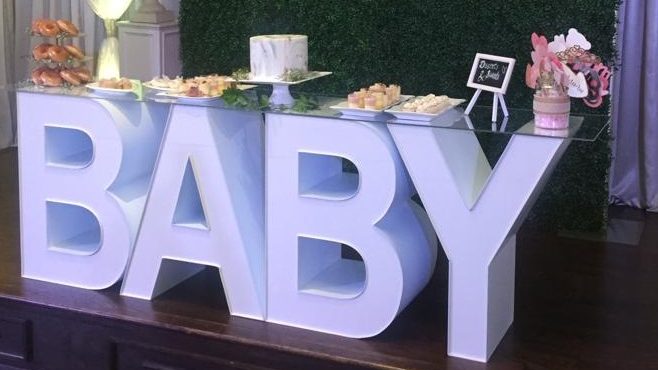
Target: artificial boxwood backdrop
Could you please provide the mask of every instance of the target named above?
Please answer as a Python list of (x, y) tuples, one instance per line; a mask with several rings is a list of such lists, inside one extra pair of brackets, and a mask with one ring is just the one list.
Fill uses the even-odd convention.
[[(525, 65), (530, 61), (530, 36), (533, 31), (546, 35), (549, 39), (574, 27), (589, 38), (593, 51), (609, 64), (614, 61), (615, 14), (619, 0), (559, 0), (545, 1), (509, 0), (410, 0), (325, 0), (321, 1), (289, 0), (182, 0), (180, 18), (183, 73), (187, 76), (211, 73), (229, 74), (236, 69), (249, 66), (249, 37), (262, 34), (291, 33), (308, 35), (309, 69), (333, 71), (334, 75), (299, 86), (303, 91), (328, 94), (343, 94), (378, 81), (401, 84), (404, 94), (438, 93), (467, 98), (474, 92), (465, 86), (474, 55), (479, 52), (515, 58), (517, 62), (506, 96), (509, 107), (531, 108), (533, 91), (524, 86)], [(572, 143), (530, 215), (529, 222), (546, 229), (596, 230), (603, 226), (607, 201), (607, 172), (610, 160), (606, 133), (600, 140), (594, 143)], [(506, 141), (501, 135), (479, 135), (492, 160), (499, 155)], [(572, 100), (572, 110), (578, 112), (593, 112), (576, 99)], [(608, 114), (608, 102), (595, 112)], [(485, 93), (481, 103), (491, 98)]]

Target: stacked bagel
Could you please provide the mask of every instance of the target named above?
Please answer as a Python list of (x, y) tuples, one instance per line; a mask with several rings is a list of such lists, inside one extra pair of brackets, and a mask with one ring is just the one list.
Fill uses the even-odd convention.
[(47, 19), (38, 19), (33, 21), (31, 29), (32, 36), (55, 37), (78, 36), (79, 32), (78, 28), (70, 21), (62, 19), (57, 20)]
[(37, 85), (54, 87), (68, 85), (76, 86), (92, 81), (92, 74), (84, 65), (85, 54), (80, 48), (72, 44), (64, 44), (65, 40), (79, 35), (79, 30), (72, 22), (65, 20), (38, 19), (32, 22), (31, 35), (38, 37), (55, 38), (55, 43), (43, 42), (33, 48), (32, 57), (39, 65), (31, 71), (31, 80)]

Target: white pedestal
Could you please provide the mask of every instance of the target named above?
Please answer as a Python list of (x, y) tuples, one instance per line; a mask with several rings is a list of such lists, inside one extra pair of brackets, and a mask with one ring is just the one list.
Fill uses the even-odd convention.
[(150, 80), (156, 76), (164, 75), (173, 76), (180, 75), (182, 69), (179, 57), (180, 45), (180, 36), (178, 22), (158, 24), (135, 23), (126, 21), (117, 22), (120, 48), (120, 66), (121, 76), (143, 80)]

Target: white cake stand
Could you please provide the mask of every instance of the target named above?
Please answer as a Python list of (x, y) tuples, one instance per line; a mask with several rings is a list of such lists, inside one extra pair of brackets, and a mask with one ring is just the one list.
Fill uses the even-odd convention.
[(240, 83), (257, 84), (272, 85), (273, 89), (269, 101), (270, 106), (282, 106), (291, 107), (294, 103), (294, 99), (290, 93), (289, 88), (290, 86), (299, 84), (332, 74), (332, 72), (322, 71), (318, 71), (316, 72), (310, 72), (315, 74), (314, 75), (305, 79), (292, 82), (278, 80), (264, 79), (249, 79), (239, 80)]

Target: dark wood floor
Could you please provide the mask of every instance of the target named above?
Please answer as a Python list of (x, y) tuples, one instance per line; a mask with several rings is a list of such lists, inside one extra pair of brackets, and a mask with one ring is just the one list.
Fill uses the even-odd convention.
[[(523, 229), (518, 236), (515, 322), (487, 365), (446, 357), (446, 336), (447, 262), (444, 255), (440, 258), (433, 281), (384, 333), (374, 338), (363, 340), (349, 339), (252, 320), (230, 317), (223, 298), (216, 270), (209, 269), (151, 302), (118, 296), (118, 286), (100, 292), (82, 290), (20, 278), (18, 198), (16, 150), (0, 150), (0, 308), (30, 304), (41, 315), (72, 315), (83, 325), (94, 323), (112, 329), (138, 332), (152, 328), (166, 332), (180, 332), (192, 339), (199, 338), (209, 347), (221, 352), (223, 346), (267, 356), (274, 365), (277, 361), (304, 364), (289, 368), (310, 368), (314, 360), (341, 364), (343, 368), (410, 369), (658, 369), (658, 215), (625, 208), (610, 208), (611, 217), (645, 223), (639, 245), (633, 245), (546, 235)], [(35, 365), (29, 368), (48, 367), (38, 354), (33, 354)]]

